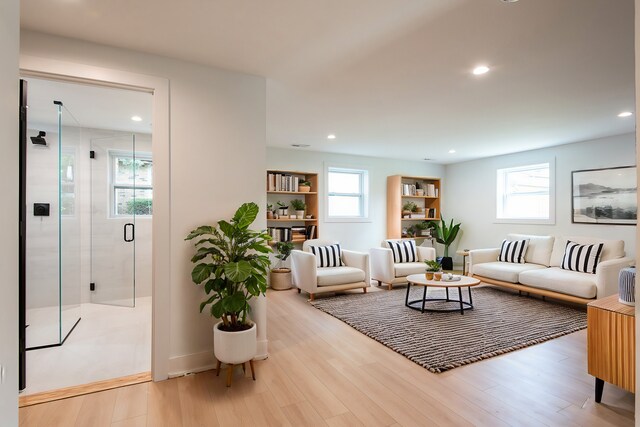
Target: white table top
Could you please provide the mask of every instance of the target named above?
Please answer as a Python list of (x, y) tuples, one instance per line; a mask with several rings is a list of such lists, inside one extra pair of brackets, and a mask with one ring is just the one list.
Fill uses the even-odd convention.
[(425, 274), (413, 274), (408, 276), (407, 277), (407, 281), (415, 285), (427, 286), (442, 287), (466, 287), (478, 285), (481, 281), (473, 277), (465, 276), (460, 276), (460, 281), (445, 281), (427, 280)]

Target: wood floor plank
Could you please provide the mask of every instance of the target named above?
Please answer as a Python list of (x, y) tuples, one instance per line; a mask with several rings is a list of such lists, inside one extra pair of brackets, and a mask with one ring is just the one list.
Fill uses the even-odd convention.
[(341, 414), (325, 420), (327, 424), (331, 427), (366, 427), (353, 413), (348, 412), (348, 413)]
[(118, 389), (112, 389), (87, 395), (85, 395), (79, 412), (76, 421), (75, 426), (80, 427), (90, 426), (95, 427), (110, 426), (118, 393)]
[(20, 418), (19, 426), (48, 427), (65, 427), (75, 425), (84, 400), (81, 396), (81, 398), (58, 400), (43, 404), (22, 408), (19, 411)]
[(181, 427), (183, 419), (180, 406), (179, 397), (178, 381), (175, 379), (171, 380), (150, 383), (148, 387), (148, 399), (147, 422), (149, 426), (160, 427)]
[(210, 385), (205, 376), (190, 375), (177, 378), (179, 402), (183, 427), (203, 427), (205, 426), (218, 427), (217, 415), (210, 395), (207, 389)]
[(112, 423), (111, 427), (147, 427), (147, 415), (143, 415), (134, 418), (130, 418), (120, 421)]
[(147, 414), (147, 397), (149, 383), (143, 383), (134, 385), (117, 389), (116, 401), (112, 418), (112, 422), (122, 421), (131, 418), (135, 418)]
[(282, 407), (282, 409), (288, 419), (293, 426), (325, 426), (327, 425), (323, 418), (318, 414), (310, 403), (306, 401), (302, 401)]

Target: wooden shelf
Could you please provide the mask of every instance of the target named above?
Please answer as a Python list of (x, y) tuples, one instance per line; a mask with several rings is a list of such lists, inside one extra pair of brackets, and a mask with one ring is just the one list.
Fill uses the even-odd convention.
[(267, 191), (267, 194), (277, 194), (296, 195), (316, 195), (319, 193), (315, 192), (296, 192), (278, 191)]
[[(399, 239), (403, 237), (403, 229), (422, 221), (439, 221), (441, 216), (441, 203), (442, 191), (440, 178), (434, 177), (423, 177), (394, 175), (387, 177), (387, 238), (394, 239)], [(429, 213), (429, 209), (434, 209), (430, 213), (436, 217), (432, 218), (402, 218), (402, 210), (403, 204), (408, 201), (412, 201), (420, 208), (424, 208), (423, 212)], [(416, 185), (427, 191), (430, 187), (435, 191), (428, 194), (437, 194), (437, 196), (422, 196), (403, 194), (403, 188), (407, 192), (412, 192)]]
[[(277, 202), (281, 202), (289, 204), (295, 199), (301, 199), (306, 204), (305, 215), (313, 215), (312, 219), (304, 218), (300, 219), (294, 218), (285, 218), (271, 219), (267, 218), (267, 227), (274, 236), (277, 234), (282, 236), (283, 231), (273, 230), (277, 228), (303, 227), (308, 230), (312, 225), (315, 229), (315, 235), (316, 239), (320, 235), (319, 224), (319, 204), (318, 199), (320, 191), (318, 173), (292, 170), (283, 170), (267, 169), (265, 176), (265, 189), (267, 196), (267, 203), (277, 208)], [(298, 190), (294, 186), (296, 181), (308, 181), (312, 190), (308, 192), (294, 191), (275, 191), (276, 180), (281, 178), (281, 185), (276, 188), (285, 188), (291, 190)], [(295, 234), (304, 237), (304, 234), (294, 233), (294, 238), (293, 243), (298, 245), (305, 241), (305, 239), (295, 238)], [(290, 206), (289, 213), (293, 214), (294, 212)]]
[(295, 221), (303, 222), (307, 221), (308, 222), (317, 221), (317, 219), (308, 219), (304, 218), (306, 219), (267, 219), (268, 222), (297, 222)]

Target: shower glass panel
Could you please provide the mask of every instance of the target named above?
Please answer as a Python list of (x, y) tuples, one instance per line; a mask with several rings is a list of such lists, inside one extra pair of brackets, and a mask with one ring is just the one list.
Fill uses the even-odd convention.
[(111, 137), (97, 138), (91, 140), (91, 302), (97, 303), (130, 307), (135, 307), (135, 248), (136, 216), (149, 214), (151, 198), (146, 189), (138, 188), (139, 184), (147, 179), (147, 159), (138, 157), (135, 145), (135, 135), (120, 135)]
[(80, 222), (74, 209), (76, 192), (75, 185), (76, 152), (81, 139), (82, 132), (77, 122), (61, 102), (39, 97), (36, 85), (30, 95), (27, 126), (28, 137), (27, 141), (26, 194), (27, 213), (26, 224), (26, 348), (30, 349), (61, 345), (80, 319)]

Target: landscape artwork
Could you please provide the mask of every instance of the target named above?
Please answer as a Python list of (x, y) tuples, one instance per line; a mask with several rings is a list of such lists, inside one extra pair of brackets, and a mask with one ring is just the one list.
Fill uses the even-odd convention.
[(575, 171), (572, 172), (572, 223), (636, 225), (637, 221), (637, 202), (636, 195), (637, 191), (636, 170), (634, 166), (603, 169)]

